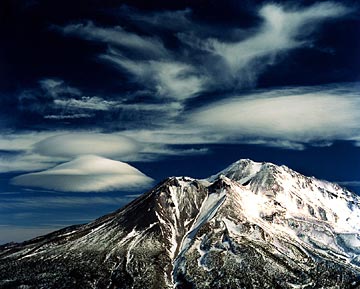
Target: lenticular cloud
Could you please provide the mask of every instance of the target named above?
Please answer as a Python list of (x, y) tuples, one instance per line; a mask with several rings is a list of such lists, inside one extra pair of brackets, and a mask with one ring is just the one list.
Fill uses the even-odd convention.
[(53, 168), (39, 172), (26, 174), (18, 176), (12, 179), (12, 183), (16, 185), (41, 188), (59, 191), (84, 192), (95, 192), (119, 190), (131, 191), (143, 188), (152, 184), (153, 180), (135, 168), (126, 163), (105, 158), (93, 155), (87, 155), (78, 157), (71, 161), (59, 165)]
[(75, 157), (81, 155), (89, 155), (87, 154), (99, 155), (107, 157), (122, 156), (126, 156), (139, 150), (141, 146), (134, 140), (120, 135), (96, 133), (76, 132), (78, 133), (71, 133), (49, 137), (39, 142), (34, 145), (34, 151), (42, 155), (68, 157)]

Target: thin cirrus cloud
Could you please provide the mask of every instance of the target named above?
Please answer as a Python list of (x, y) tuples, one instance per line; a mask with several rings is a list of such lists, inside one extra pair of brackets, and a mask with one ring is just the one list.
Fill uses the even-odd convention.
[(72, 119), (70, 120), (76, 119), (91, 118), (95, 116), (94, 114), (84, 113), (75, 113), (73, 114), (59, 114), (55, 115), (55, 114), (44, 115), (44, 119), (57, 120), (67, 120)]
[(94, 110), (102, 111), (106, 111), (114, 109), (119, 103), (120, 102), (116, 101), (106, 100), (100, 97), (93, 96), (93, 97), (82, 96), (80, 99), (71, 98), (63, 99), (55, 99), (54, 102), (54, 106), (59, 107), (64, 107), (68, 109)]
[[(108, 50), (98, 57), (119, 69), (128, 73), (130, 78), (135, 79), (140, 86), (144, 86), (154, 91), (157, 96), (181, 101), (198, 96), (201, 92), (227, 88), (250, 86), (255, 84), (259, 75), (270, 65), (274, 65), (282, 59), (291, 50), (302, 47), (312, 47), (317, 29), (326, 20), (339, 18), (349, 14), (352, 10), (339, 3), (329, 2), (320, 2), (307, 7), (292, 7), (285, 5), (270, 3), (257, 7), (257, 14), (261, 21), (254, 26), (244, 30), (240, 33), (235, 33), (238, 27), (230, 27), (228, 33), (219, 35), (218, 30), (209, 24), (201, 24), (191, 18), (192, 14), (190, 10), (154, 12), (146, 15), (126, 7), (122, 9), (122, 13), (136, 24), (146, 23), (156, 29), (150, 29), (151, 36), (140, 35), (133, 32), (125, 31), (120, 27), (99, 27), (92, 23), (84, 24), (73, 24), (60, 28), (66, 35), (74, 35), (88, 40), (108, 43)], [(178, 40), (177, 47), (165, 47), (163, 39), (165, 35), (160, 32), (169, 29)], [(128, 53), (129, 47), (137, 52), (136, 56)], [(180, 16), (178, 20), (172, 21), (174, 25), (168, 24), (176, 15)], [(227, 35), (232, 35), (231, 40), (227, 39)]]
[(360, 187), (360, 181), (356, 180), (352, 181), (339, 181), (335, 182), (343, 186), (349, 186)]
[(136, 24), (140, 24), (139, 27), (144, 29), (149, 28), (153, 29), (170, 30), (177, 31), (182, 30), (186, 27), (194, 29), (194, 23), (190, 20), (192, 12), (189, 8), (183, 10), (169, 11), (164, 10), (160, 11), (151, 12), (147, 11), (146, 13), (140, 11), (125, 5), (124, 4), (119, 11), (122, 17)]
[(217, 81), (225, 81), (231, 85), (240, 83), (246, 85), (255, 83), (259, 74), (268, 66), (278, 63), (278, 57), (293, 49), (311, 45), (313, 40), (311, 36), (324, 20), (342, 17), (352, 11), (350, 9), (338, 3), (326, 2), (322, 3), (317, 3), (307, 8), (287, 9), (279, 4), (267, 4), (261, 7), (258, 11), (258, 15), (262, 20), (262, 24), (255, 30), (244, 31), (238, 41), (228, 41), (216, 38), (202, 39), (191, 34), (178, 33), (179, 39), (193, 48), (202, 50), (219, 57), (223, 62), (223, 69), (224, 73), (219, 77), (215, 75)]
[(329, 141), (338, 139), (349, 140), (360, 133), (358, 126), (360, 119), (358, 112), (360, 108), (358, 86), (354, 84), (345, 84), (339, 87), (322, 87), (308, 88), (310, 87), (277, 90), (245, 96), (240, 96), (216, 102), (192, 112), (187, 120), (192, 124), (202, 128), (204, 133), (211, 131), (221, 134), (226, 138), (250, 139), (250, 142), (259, 139), (265, 139), (304, 143), (315, 143), (319, 141)]
[[(161, 112), (163, 118), (173, 117), (179, 114), (183, 108), (183, 104), (176, 99), (167, 102), (151, 99), (147, 102), (138, 103), (134, 101), (139, 93), (140, 95), (149, 94), (145, 91), (136, 92), (132, 95), (111, 97), (95, 96), (85, 96), (81, 90), (72, 86), (60, 79), (45, 78), (40, 81), (38, 87), (24, 91), (18, 96), (21, 110), (39, 114), (45, 119), (54, 120), (69, 120), (102, 118), (104, 120), (108, 120), (107, 111), (120, 118), (117, 120), (121, 123), (123, 119), (135, 118), (140, 122), (145, 119), (155, 123), (158, 118), (153, 116)], [(196, 82), (187, 82), (191, 86), (181, 85), (181, 79), (173, 85), (173, 91), (177, 90), (179, 95), (182, 89), (191, 93), (196, 92), (198, 86)], [(169, 87), (165, 78), (170, 76), (164, 75), (164, 86)], [(186, 69), (182, 68), (176, 71), (180, 74)], [(161, 90), (160, 85), (157, 89)], [(163, 88), (162, 91), (167, 90)]]
[(82, 192), (96, 192), (120, 190), (131, 191), (150, 186), (153, 180), (135, 168), (126, 163), (92, 155), (87, 155), (78, 157), (71, 161), (59, 165), (53, 168), (39, 172), (26, 174), (18, 176), (12, 179), (12, 183), (19, 186), (34, 187), (59, 191)]
[(210, 52), (220, 55), (224, 59), (231, 70), (236, 73), (240, 69), (252, 62), (252, 60), (269, 56), (273, 56), (281, 52), (303, 46), (312, 41), (308, 39), (309, 34), (314, 31), (321, 21), (328, 19), (335, 18), (343, 16), (351, 10), (341, 5), (329, 2), (317, 3), (307, 8), (296, 10), (285, 10), (282, 6), (275, 4), (269, 4), (262, 7), (259, 11), (259, 16), (263, 19), (263, 23), (256, 34), (238, 42), (228, 43), (213, 39), (207, 40), (204, 44)]
[(169, 60), (164, 61), (164, 60), (157, 61), (153, 60), (143, 61), (135, 61), (121, 56), (120, 54), (109, 53), (101, 56), (102, 59), (109, 61), (114, 65), (115, 64), (118, 68), (127, 70), (130, 73), (140, 82), (155, 90), (156, 95), (162, 97), (171, 99), (182, 100), (196, 96), (205, 89), (207, 78), (199, 74), (197, 70), (191, 65), (185, 63)]
[(58, 96), (62, 94), (73, 95), (81, 95), (82, 93), (80, 90), (74, 87), (67, 85), (64, 80), (60, 79), (46, 78), (39, 81), (39, 84), (42, 90), (42, 92), (49, 96), (53, 98), (57, 98)]
[(64, 34), (73, 35), (78, 35), (88, 40), (104, 42), (105, 43), (139, 51), (146, 55), (150, 56), (154, 56), (161, 57), (167, 56), (167, 51), (163, 44), (160, 40), (155, 37), (144, 36), (140, 36), (134, 33), (126, 31), (120, 26), (113, 27), (109, 27), (105, 28), (94, 25), (90, 20), (87, 24), (79, 23), (81, 24), (72, 24), (65, 27), (61, 29)]

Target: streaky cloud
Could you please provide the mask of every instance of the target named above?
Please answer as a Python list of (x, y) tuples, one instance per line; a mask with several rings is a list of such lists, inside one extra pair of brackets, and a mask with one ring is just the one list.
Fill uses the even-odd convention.
[(100, 97), (92, 96), (94, 97), (83, 96), (79, 99), (73, 98), (59, 99), (55, 99), (53, 104), (57, 107), (63, 107), (68, 109), (72, 109), (91, 110), (106, 111), (114, 109), (120, 103), (117, 101), (106, 100)]
[(73, 119), (90, 118), (94, 117), (94, 114), (84, 113), (76, 113), (72, 114), (57, 114), (44, 115), (44, 119), (59, 120)]
[[(191, 17), (191, 10), (167, 11), (156, 11), (146, 15), (136, 10), (125, 6), (119, 12), (123, 14), (127, 13), (127, 18), (138, 24), (145, 24), (158, 29), (139, 29), (147, 31), (145, 35), (124, 30), (121, 26), (107, 27), (100, 27), (91, 22), (68, 25), (64, 27), (57, 27), (66, 35), (74, 35), (91, 41), (95, 41), (107, 44), (107, 51), (99, 55), (101, 59), (127, 74), (129, 78), (136, 81), (140, 86), (149, 89), (158, 97), (168, 99), (177, 99), (182, 101), (196, 97), (203, 92), (227, 89), (240, 89), (244, 87), (251, 87), (255, 85), (260, 75), (270, 66), (275, 65), (285, 58), (292, 50), (305, 47), (310, 48), (316, 46), (316, 33), (324, 21), (337, 19), (350, 13), (354, 10), (339, 3), (325, 1), (308, 6), (301, 6), (271, 3), (256, 7), (256, 12), (261, 21), (239, 33), (239, 27), (229, 27), (227, 33), (219, 33), (219, 29), (215, 25), (200, 23)], [(173, 46), (165, 47), (167, 37), (162, 33), (164, 29), (180, 40)], [(128, 53), (130, 49), (134, 53)]]
[(82, 93), (80, 90), (67, 84), (64, 80), (60, 79), (49, 78), (45, 78), (39, 81), (40, 86), (45, 94), (46, 94), (56, 99), (59, 95), (63, 94), (70, 95), (81, 95)]
[[(250, 28), (248, 33), (244, 32), (241, 38), (237, 41), (230, 41), (214, 38), (202, 39), (190, 34), (179, 33), (178, 38), (195, 49), (200, 49), (218, 57), (223, 60), (223, 74), (214, 76), (216, 81), (226, 83), (229, 85), (247, 85), (255, 83), (259, 74), (263, 72), (268, 66), (276, 64), (285, 53), (293, 49), (311, 45), (313, 42), (312, 34), (317, 30), (322, 22), (328, 19), (334, 19), (339, 18), (351, 12), (350, 9), (338, 3), (326, 2), (316, 3), (309, 7), (288, 9), (281, 5), (272, 3), (266, 4), (259, 9), (258, 14), (264, 22), (255, 30)], [(208, 65), (213, 65), (214, 61), (209, 58)]]
[(280, 89), (251, 95), (235, 97), (212, 103), (189, 114), (189, 122), (195, 126), (202, 127), (204, 131), (213, 131), (229, 137), (234, 136), (240, 138), (253, 138), (285, 140), (293, 142), (308, 143), (340, 139), (347, 140), (360, 133), (358, 126), (360, 119), (358, 112), (360, 108), (359, 94), (356, 85), (343, 85), (342, 87), (304, 88), (301, 93), (301, 88), (289, 89)]
[(166, 10), (162, 11), (147, 12), (145, 13), (128, 6), (121, 6), (120, 12), (124, 18), (125, 17), (135, 23), (140, 24), (139, 26), (143, 29), (147, 29), (148, 27), (165, 30), (170, 30), (177, 31), (185, 29), (194, 29), (194, 23), (190, 19), (191, 14), (192, 16), (192, 11), (189, 7), (183, 10), (167, 11)]
[(81, 23), (77, 24), (71, 24), (59, 29), (65, 34), (72, 35), (78, 35), (78, 36), (88, 40), (99, 41), (109, 44), (123, 47), (136, 50), (150, 57), (167, 57), (168, 53), (167, 49), (163, 45), (162, 41), (155, 37), (144, 36), (140, 36), (134, 33), (126, 31), (122, 27), (118, 26), (112, 27), (102, 27), (96, 26), (93, 22), (89, 21), (85, 24)]
[(124, 57), (118, 54), (110, 53), (101, 56), (101, 58), (115, 64), (118, 68), (126, 70), (134, 76), (137, 81), (155, 91), (156, 95), (165, 98), (183, 100), (193, 97), (195, 97), (206, 89), (207, 81), (208, 81), (207, 77), (199, 73), (195, 67), (189, 64), (172, 60), (162, 60), (158, 61), (154, 60), (144, 61), (132, 60)]
[(355, 180), (351, 181), (337, 181), (335, 182), (343, 186), (349, 186), (360, 187), (360, 181), (358, 180)]

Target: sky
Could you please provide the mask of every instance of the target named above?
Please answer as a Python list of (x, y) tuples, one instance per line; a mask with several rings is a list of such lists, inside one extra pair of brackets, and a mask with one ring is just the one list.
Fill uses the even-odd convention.
[(216, 173), (241, 158), (287, 166), (306, 175), (339, 183), (360, 195), (360, 1), (253, 1), (247, 0), (197, 1), (35, 0), (2, 0), (0, 4), (0, 30), (3, 40), (0, 46), (0, 243), (25, 240), (69, 225), (85, 223), (123, 206), (168, 176), (185, 176), (205, 178)]

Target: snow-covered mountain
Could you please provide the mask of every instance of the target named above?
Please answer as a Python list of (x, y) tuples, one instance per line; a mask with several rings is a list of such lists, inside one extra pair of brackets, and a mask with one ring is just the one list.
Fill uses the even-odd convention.
[(360, 284), (360, 197), (335, 184), (302, 175), (284, 166), (279, 166), (269, 163), (257, 163), (250, 160), (240, 160), (219, 173), (204, 180), (198, 180), (187, 177), (173, 177), (166, 180), (122, 209), (100, 218), (89, 224), (70, 227), (20, 244), (0, 246), (0, 288), (202, 288), (358, 288)]

